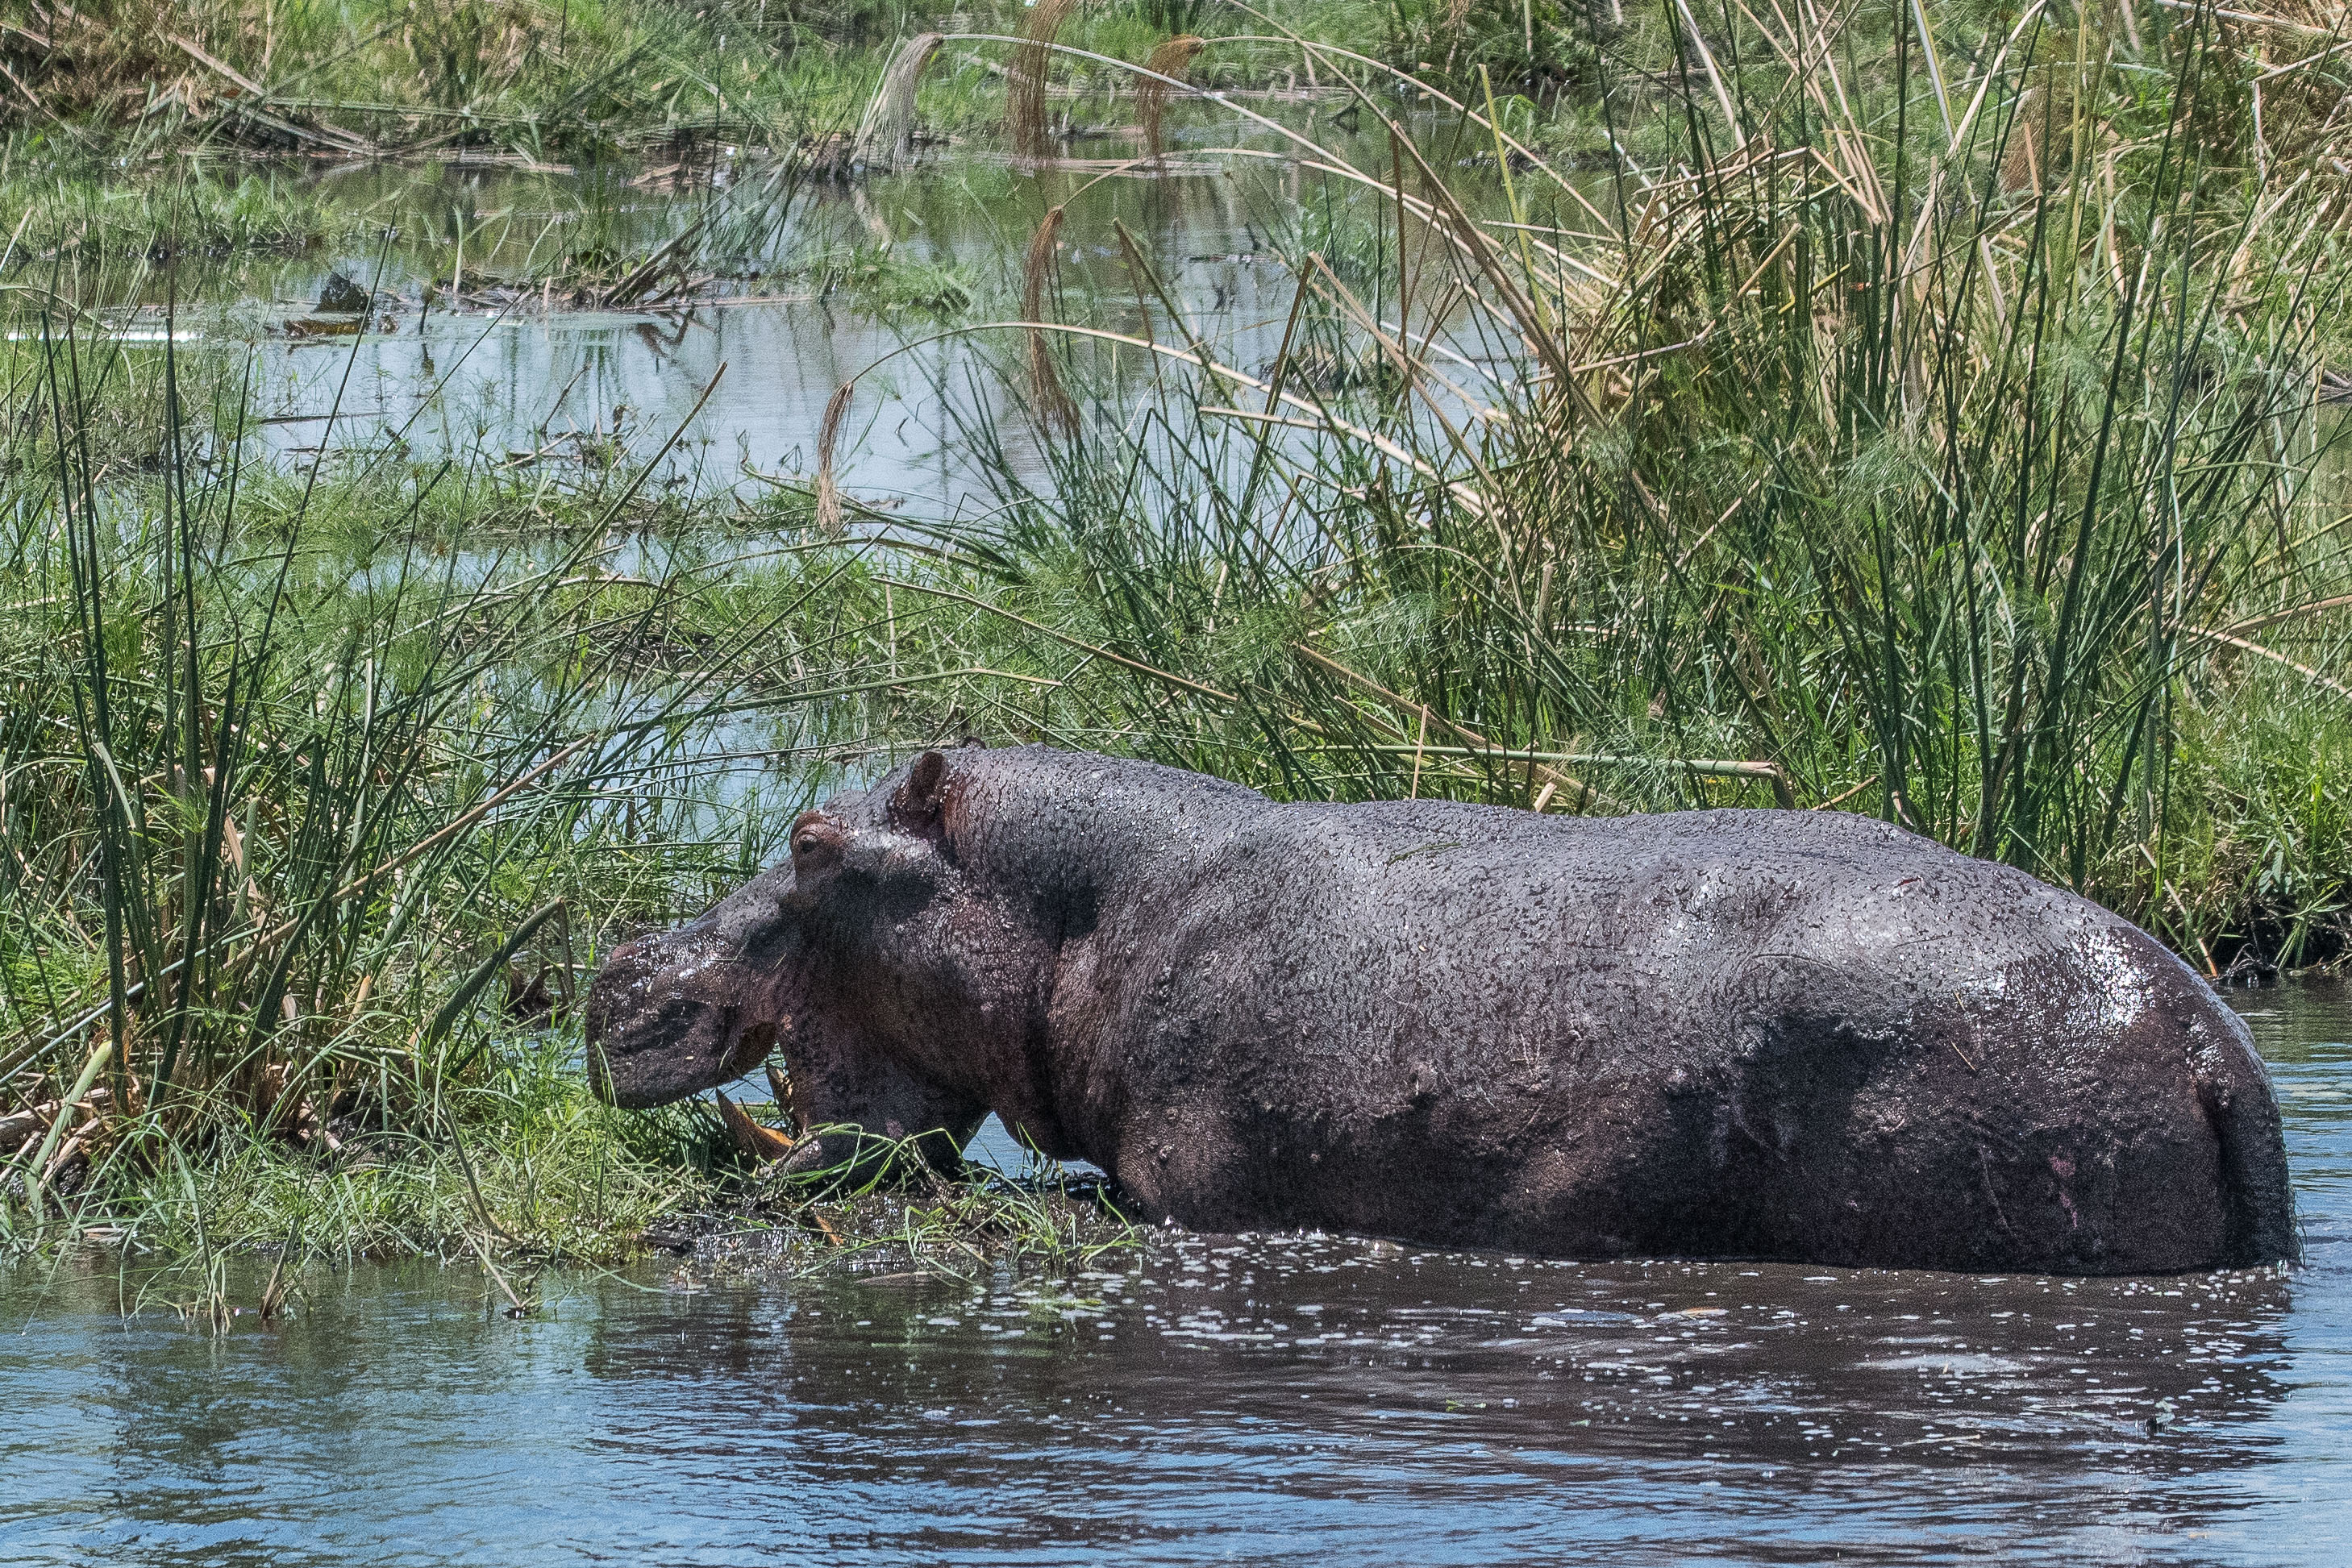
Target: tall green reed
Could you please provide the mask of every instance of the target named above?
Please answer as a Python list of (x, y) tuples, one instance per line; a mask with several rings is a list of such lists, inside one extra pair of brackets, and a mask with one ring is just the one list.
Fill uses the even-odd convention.
[[(2197, 953), (2279, 917), (2208, 884), (2213, 857), (2185, 851), (2231, 802), (2198, 795), (2210, 770), (2182, 768), (2182, 738), (2229, 713), (2279, 705), (2339, 720), (2344, 701), (2341, 421), (2317, 397), (2341, 335), (2343, 214), (2327, 181), (2333, 121), (2277, 99), (2259, 133), (2247, 117), (2249, 66), (2211, 13), (2162, 11), (2127, 33), (2112, 12), (1931, 22), (1914, 6), (1671, 15), (1646, 78), (1601, 81), (1591, 110), (1617, 120), (1605, 172), (1513, 138), (1487, 88), (1465, 101), (1397, 77), (1428, 111), (1408, 122), (1367, 91), (1359, 111), (1389, 119), (1391, 157), (1362, 165), (1318, 155), (1391, 231), (1366, 277), (1305, 257), (1282, 353), (1267, 367), (1227, 366), (1179, 319), (1120, 335), (1153, 366), (1135, 417), (1069, 423), (1039, 485), (996, 463), (1012, 585), (1146, 667), (1095, 727), (1159, 754), (1300, 794), (1449, 792), (1559, 809), (1770, 802), (1773, 793), (1873, 813), (2105, 898)], [(1062, 355), (1063, 379), (1104, 373), (1100, 348)], [(1370, 364), (1383, 373), (1338, 381), (1317, 366)], [(1305, 43), (1334, 70), (1374, 63)], [(2336, 889), (2352, 870), (2331, 838)]]
[[(47, 1125), (90, 1127), (84, 1198), (140, 1192), (174, 1162), (251, 1139), (320, 1154), (354, 1129), (445, 1146), (490, 1111), (479, 1090), (500, 1068), (509, 967), (537, 954), (567, 993), (607, 921), (667, 912), (686, 883), (748, 873), (772, 847), (773, 825), (823, 779), (832, 747), (878, 745), (863, 705), (959, 678), (918, 668), (875, 681), (865, 658), (883, 640), (863, 546), (782, 535), (651, 540), (640, 529), (667, 507), (646, 498), (674, 446), (550, 494), (484, 454), (412, 463), (399, 431), (320, 451), (293, 473), (255, 455), (240, 380), (215, 374), (193, 404), (176, 345), (145, 355), (51, 311), (14, 367), (0, 635), (0, 820), (8, 896), (0, 924), (0, 1111), (41, 1105)], [(15, 1162), (0, 1210), (38, 1218), (54, 1171)], [(59, 1091), (102, 1061), (104, 1108), (57, 1111)], [(807, 764), (763, 779), (805, 748)]]

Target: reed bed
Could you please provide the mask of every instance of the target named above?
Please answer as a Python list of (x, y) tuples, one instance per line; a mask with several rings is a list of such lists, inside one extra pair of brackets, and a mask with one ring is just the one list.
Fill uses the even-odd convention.
[(620, 1254), (652, 1218), (740, 1163), (709, 1108), (623, 1116), (589, 1095), (573, 1004), (605, 942), (704, 901), (772, 858), (780, 827), (818, 790), (1015, 676), (923, 662), (921, 610), (896, 612), (872, 566), (880, 543), (807, 537), (804, 497), (720, 511), (654, 479), (673, 447), (631, 463), (581, 465), (562, 483), (492, 455), (412, 462), (397, 432), (282, 467), (251, 454), (239, 364), (77, 337), (71, 314), (50, 312), (7, 359), (9, 456), (0, 479), (0, 1251), (97, 1229), (166, 1248), (278, 1245), (299, 1226), (320, 1247), (477, 1251), (492, 1270), (516, 1259)]
[[(729, 146), (798, 147), (835, 168), (902, 160), (916, 141), (984, 134), (1005, 121), (1008, 84), (1016, 151), (1042, 157), (1046, 97), (1098, 97), (1132, 91), (1133, 82), (1116, 68), (1048, 73), (1047, 56), (1013, 59), (962, 46), (929, 78), (924, 114), (914, 114), (915, 80), (932, 61), (914, 42), (947, 32), (1057, 36), (1100, 57), (1139, 64), (1173, 35), (1197, 31), (1224, 8), (1129, 0), (1035, 9), (1013, 0), (905, 0), (890, 5), (801, 6), (738, 0), (693, 7), (667, 0), (458, 0), (422, 6), (392, 0), (209, 0), (170, 5), (153, 0), (30, 0), (0, 27), (0, 126), (132, 147), (142, 160), (202, 143), (342, 161), (393, 157), (457, 157), (539, 167), (622, 156), (706, 157)], [(1215, 85), (1253, 89), (1296, 83), (1297, 59), (1290, 50), (1236, 43), (1220, 51)], [(1278, 14), (1318, 35), (1365, 37), (1379, 32), (1384, 7), (1363, 0), (1333, 5), (1283, 0)], [(876, 103), (892, 108), (880, 120), (861, 124), (861, 112)]]
[[(1471, 93), (1396, 72), (1354, 110), (1387, 131), (1388, 157), (1357, 161), (1294, 131), (1366, 240), (1351, 277), (1318, 250), (1300, 255), (1283, 350), (1271, 364), (1227, 365), (1176, 316), (1037, 322), (1028, 358), (1054, 471), (1039, 484), (1000, 464), (1003, 523), (989, 542), (1009, 604), (1128, 661), (1126, 698), (1072, 729), (1302, 798), (1447, 793), (1560, 811), (1787, 802), (1868, 812), (2088, 893), (2165, 935), (2209, 973), (2315, 962), (2345, 947), (2352, 590), (2342, 434), (2347, 58), (2328, 24), (2180, 6), (2008, 16), (1958, 8), (1741, 9), (1594, 37), (1595, 91), (1545, 120), (1479, 70)], [(1052, 394), (1091, 372), (1096, 390), (1146, 388), (1110, 415), (1073, 423)], [(1301, 39), (1304, 54), (1371, 76), (1378, 62)], [(1593, 118), (1615, 122), (1600, 168), (1576, 141)]]

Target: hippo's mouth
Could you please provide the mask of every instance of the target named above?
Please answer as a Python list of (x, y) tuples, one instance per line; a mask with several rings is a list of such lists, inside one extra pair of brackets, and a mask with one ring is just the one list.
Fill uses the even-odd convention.
[(717, 1082), (722, 1083), (748, 1073), (766, 1061), (775, 1048), (782, 1032), (779, 1023), (772, 1019), (753, 1019), (740, 1030), (733, 1043), (722, 1054), (719, 1064), (719, 1077)]
[(672, 1103), (730, 1082), (758, 1069), (776, 1047), (786, 1020), (743, 1016), (730, 1008), (715, 1018), (710, 1009), (698, 1009), (700, 1018), (667, 1028), (632, 1030), (616, 1040), (591, 1027), (590, 1037), (594, 1082), (601, 1098), (622, 1109), (644, 1110)]

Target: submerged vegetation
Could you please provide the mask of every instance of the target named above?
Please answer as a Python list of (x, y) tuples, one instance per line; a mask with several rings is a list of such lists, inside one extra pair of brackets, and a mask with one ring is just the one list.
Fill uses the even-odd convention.
[[(1869, 812), (2102, 899), (2218, 977), (2332, 960), (2352, 929), (2352, 487), (2338, 444), (2352, 371), (2344, 304), (2352, 65), (2336, 14), (2149, 5), (1613, 6), (1404, 1), (1364, 8), (1052, 4), (956, 20), (923, 8), (593, 5), (159, 6), (43, 6), (0, 34), (10, 136), (0, 185), (25, 194), (0, 286), (0, 1250), (98, 1228), (173, 1252), (426, 1250), (476, 1257), (504, 1290), (544, 1260), (621, 1257), (690, 1208), (782, 1225), (824, 1256), (886, 1246), (927, 1266), (1085, 1259), (1129, 1235), (1087, 1201), (924, 1174), (858, 1194), (779, 1184), (751, 1137), (701, 1105), (621, 1114), (589, 1093), (572, 998), (610, 942), (691, 909), (770, 860), (800, 806), (908, 748), (968, 734), (1139, 752), (1302, 799), (1441, 794), (1568, 813), (1771, 803)], [(277, 455), (257, 438), (249, 358), (105, 331), (107, 294), (171, 308), (188, 256), (358, 237), (369, 227), (289, 169), (229, 165), (220, 148), (657, 167), (708, 199), (654, 243), (593, 210), (519, 260), (459, 225), (413, 307), (507, 293), (637, 309), (751, 266), (928, 337), (962, 334), (992, 368), (945, 435), (990, 492), (981, 517), (914, 517), (829, 466), (889, 371), (847, 382), (808, 442), (819, 471), (744, 488), (680, 459), (681, 423), (632, 448), (425, 454), (406, 433)], [(1188, 260), (1102, 211), (1112, 191), (1274, 161), (1292, 183), (1249, 223), (1289, 302), (1272, 324), (1221, 320), (1173, 282)], [(915, 217), (866, 201), (871, 172), (947, 139), (986, 161), (1006, 284), (898, 246)], [(856, 235), (794, 219), (797, 192), (840, 180)]]

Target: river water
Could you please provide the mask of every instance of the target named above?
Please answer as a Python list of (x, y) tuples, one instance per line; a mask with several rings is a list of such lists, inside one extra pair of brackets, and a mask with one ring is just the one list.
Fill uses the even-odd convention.
[[(839, 386), (859, 383), (838, 441), (837, 474), (850, 495), (875, 507), (948, 517), (985, 504), (984, 471), (999, 451), (1013, 471), (1033, 478), (1042, 470), (1034, 429), (1009, 390), (1024, 340), (983, 324), (1017, 315), (1018, 262), (1050, 203), (1085, 187), (1085, 177), (1065, 173), (1000, 188), (985, 168), (885, 180), (855, 193), (861, 223), (839, 194), (816, 193), (772, 246), (780, 272), (716, 301), (698, 298), (664, 311), (544, 310), (528, 288), (510, 302), (393, 313), (362, 337), (285, 337), (279, 321), (303, 318), (331, 272), (371, 281), (405, 308), (430, 275), (449, 276), (454, 246), (409, 243), (386, 262), (356, 250), (326, 253), (243, 283), (267, 288), (256, 350), (257, 414), (266, 446), (299, 462), (323, 442), (357, 451), (396, 435), (417, 458), (487, 456), (560, 473), (591, 434), (643, 461), (677, 437), (667, 472), (704, 495), (813, 481), (824, 409)], [(1085, 198), (1058, 273), (1069, 314), (1085, 319), (1088, 279), (1124, 278), (1112, 226), (1126, 222), (1157, 256), (1171, 295), (1223, 361), (1258, 370), (1277, 352), (1293, 282), (1265, 214), (1280, 211), (1297, 177), (1251, 171), (1245, 194), (1216, 173), (1108, 183)], [(807, 275), (821, 256), (887, 247), (898, 259), (970, 281), (971, 303), (943, 314), (879, 303)], [(468, 215), (538, 207), (549, 220), (575, 214), (583, 197), (577, 182), (541, 176), (443, 177), (444, 194)], [(625, 212), (645, 249), (698, 209), (697, 195), (644, 192)], [(1146, 330), (1129, 296), (1112, 299), (1099, 324), (1134, 334)], [(513, 238), (488, 262), (530, 246)]]
[(0, 1280), (0, 1562), (48, 1564), (1432, 1563), (2343, 1563), (2352, 1533), (2352, 995), (2314, 987), (2238, 993), (2281, 1086), (2310, 1257), (2296, 1271), (2067, 1281), (1736, 1264), (1585, 1264), (1424, 1252), (1348, 1239), (1165, 1237), (1127, 1265), (1066, 1279), (1000, 1277), (983, 1288), (910, 1279), (717, 1281), (682, 1277), (675, 1261), (551, 1289), (551, 1310), (525, 1322), (501, 1316), (471, 1268), (364, 1267), (317, 1282), (292, 1321), (212, 1336), (163, 1312), (121, 1315), (110, 1265)]
[[(415, 462), (494, 465), (561, 483), (590, 455), (637, 463), (667, 449), (661, 479), (707, 499), (813, 482), (824, 413), (837, 388), (856, 381), (835, 454), (845, 493), (886, 515), (970, 516), (992, 505), (992, 469), (1038, 479), (1045, 466), (1018, 390), (1026, 376), (1024, 335), (991, 325), (1021, 315), (1024, 256), (1049, 210), (1067, 209), (1045, 308), (1054, 318), (1180, 346), (1197, 339), (1218, 362), (1261, 373), (1280, 350), (1297, 281), (1282, 258), (1381, 232), (1337, 189), (1289, 162), (1182, 161), (1165, 175), (1083, 167), (1018, 175), (982, 158), (957, 157), (850, 187), (819, 184), (780, 201), (753, 169), (734, 185), (624, 183), (616, 173), (366, 165), (316, 172), (268, 164), (264, 173), (335, 216), (335, 237), (288, 257), (262, 251), (105, 272), (87, 285), (79, 334), (153, 360), (169, 336), (185, 355), (235, 366), (215, 414), (282, 464), (396, 446)], [(655, 308), (568, 309), (565, 256), (588, 249), (630, 257), (656, 251), (714, 209), (738, 214), (713, 230), (730, 272)], [(1069, 340), (1076, 396), (1102, 421), (1129, 417), (1126, 402), (1168, 371), (1161, 357)], [(317, 314), (330, 278), (351, 279), (379, 302), (361, 319)], [(1122, 226), (1151, 259), (1152, 303), (1122, 253)], [(18, 337), (43, 330), (29, 315), (6, 325)], [(1373, 309), (1383, 298), (1376, 281), (1361, 285)]]

